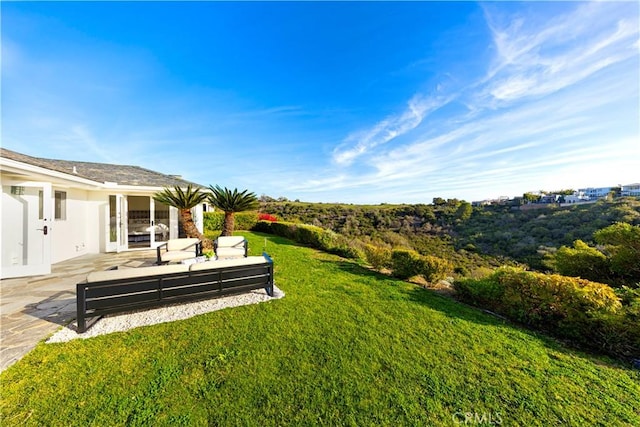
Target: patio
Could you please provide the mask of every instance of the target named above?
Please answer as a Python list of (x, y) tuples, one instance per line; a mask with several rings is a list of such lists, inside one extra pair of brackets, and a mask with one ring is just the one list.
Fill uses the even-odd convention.
[(76, 317), (76, 302), (75, 285), (86, 278), (87, 273), (103, 270), (115, 266), (130, 268), (155, 265), (156, 257), (156, 250), (144, 250), (119, 253), (99, 254), (90, 254), (52, 265), (52, 273), (48, 275), (1, 280), (0, 317), (0, 372), (6, 369), (35, 347), (37, 343)]

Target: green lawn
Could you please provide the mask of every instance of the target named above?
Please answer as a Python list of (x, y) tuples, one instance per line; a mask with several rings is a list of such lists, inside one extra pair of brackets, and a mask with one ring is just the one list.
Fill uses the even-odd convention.
[[(287, 294), (284, 299), (211, 313), (183, 321), (147, 327), (87, 340), (40, 346), (2, 374), (2, 425), (289, 425), (459, 425), (468, 413), (469, 421), (511, 425), (640, 425), (640, 373), (609, 361), (569, 350), (550, 339), (537, 335), (415, 286), (374, 273), (346, 260), (296, 245), (284, 239), (268, 236), (267, 249), (276, 264), (276, 284)], [(246, 232), (253, 255), (261, 253), (265, 236)]]

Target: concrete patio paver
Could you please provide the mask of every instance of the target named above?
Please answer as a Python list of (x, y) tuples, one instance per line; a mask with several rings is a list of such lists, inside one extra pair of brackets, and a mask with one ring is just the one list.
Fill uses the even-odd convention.
[(146, 250), (117, 253), (85, 255), (53, 265), (50, 275), (1, 280), (0, 288), (0, 372), (12, 365), (35, 347), (37, 343), (76, 318), (76, 284), (84, 280), (89, 272), (105, 270), (112, 267), (131, 268), (153, 265), (156, 259), (155, 250)]

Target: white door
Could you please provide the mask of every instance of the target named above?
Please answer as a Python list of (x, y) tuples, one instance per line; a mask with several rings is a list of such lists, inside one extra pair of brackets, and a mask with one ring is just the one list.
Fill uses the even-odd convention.
[(17, 182), (2, 180), (2, 211), (0, 220), (2, 234), (1, 267), (1, 277), (6, 278), (48, 274), (51, 272), (51, 265), (52, 203), (52, 187), (50, 183), (28, 182)]

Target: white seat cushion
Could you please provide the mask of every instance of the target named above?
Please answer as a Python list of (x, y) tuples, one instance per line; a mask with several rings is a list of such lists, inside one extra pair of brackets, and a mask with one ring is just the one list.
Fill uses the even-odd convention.
[(186, 259), (195, 258), (196, 254), (194, 249), (193, 251), (177, 251), (161, 252), (161, 259), (163, 262), (180, 261)]
[(130, 268), (93, 272), (88, 275), (86, 280), (88, 283), (129, 278), (155, 276), (174, 273), (187, 272), (189, 268), (189, 266), (178, 264), (174, 265), (154, 266), (147, 267)]
[(190, 271), (199, 271), (218, 268), (259, 264), (265, 263), (266, 259), (262, 256), (251, 256), (245, 258), (245, 257), (233, 259), (219, 260), (206, 262), (202, 263), (192, 264), (190, 267)]
[(216, 254), (219, 258), (227, 258), (244, 257), (245, 253), (245, 252), (244, 248), (228, 248), (224, 247), (222, 248), (218, 247)]
[(171, 239), (167, 241), (167, 251), (181, 251), (187, 249), (192, 249), (192, 253), (195, 253), (195, 244), (200, 240), (196, 238), (183, 238), (179, 239)]
[(245, 238), (241, 236), (221, 236), (217, 238), (217, 243), (218, 247), (244, 247)]

